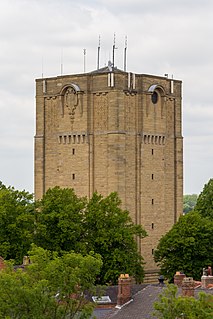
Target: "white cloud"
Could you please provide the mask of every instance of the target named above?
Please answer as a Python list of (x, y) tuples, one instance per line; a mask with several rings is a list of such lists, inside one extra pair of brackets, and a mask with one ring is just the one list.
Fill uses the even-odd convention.
[(35, 96), (35, 78), (41, 77), (42, 73), (48, 77), (60, 74), (60, 67), (63, 60), (64, 73), (81, 73), (83, 69), (83, 48), (87, 49), (86, 63), (88, 72), (96, 68), (98, 38), (101, 34), (101, 65), (105, 64), (112, 55), (113, 36), (116, 32), (116, 53), (115, 60), (118, 67), (123, 69), (123, 53), (125, 36), (128, 35), (127, 68), (133, 72), (162, 75), (168, 73), (176, 78), (183, 80), (183, 110), (185, 145), (185, 191), (199, 193), (204, 185), (212, 175), (212, 158), (213, 154), (212, 141), (213, 131), (212, 127), (213, 113), (211, 97), (213, 65), (212, 59), (213, 53), (212, 37), (213, 25), (212, 14), (213, 2), (209, 0), (131, 0), (81, 0), (77, 1), (69, 0), (58, 1), (54, 0), (0, 0), (0, 81), (1, 85), (0, 90), (1, 97), (0, 102), (0, 156), (1, 160), (0, 177), (4, 182), (20, 189), (25, 188), (33, 192), (33, 148)]

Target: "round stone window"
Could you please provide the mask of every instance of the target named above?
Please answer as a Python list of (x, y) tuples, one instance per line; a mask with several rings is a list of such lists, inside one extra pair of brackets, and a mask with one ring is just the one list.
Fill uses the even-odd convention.
[(158, 93), (154, 91), (151, 97), (152, 103), (155, 104), (158, 102)]

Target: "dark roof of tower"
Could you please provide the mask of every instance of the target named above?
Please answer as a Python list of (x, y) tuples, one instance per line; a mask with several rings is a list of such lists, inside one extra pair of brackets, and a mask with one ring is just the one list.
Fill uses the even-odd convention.
[(108, 65), (102, 68), (97, 69), (89, 73), (95, 74), (93, 73), (97, 74), (98, 73), (107, 73), (111, 72), (120, 73), (126, 73), (125, 71), (121, 70), (116, 67), (113, 67), (113, 63), (110, 61), (108, 61)]

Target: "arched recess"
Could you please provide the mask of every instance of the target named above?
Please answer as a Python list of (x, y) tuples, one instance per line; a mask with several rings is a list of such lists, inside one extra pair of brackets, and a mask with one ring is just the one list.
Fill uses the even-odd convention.
[(153, 105), (157, 105), (160, 106), (161, 111), (161, 117), (162, 119), (165, 115), (165, 109), (166, 93), (164, 87), (158, 84), (154, 84), (150, 86), (147, 92), (148, 94), (146, 95), (150, 96), (149, 100)]
[(157, 104), (157, 103), (159, 99), (159, 94), (161, 98), (166, 96), (165, 90), (161, 85), (157, 84), (154, 84), (150, 86), (148, 90), (148, 93), (151, 94), (151, 99), (153, 104)]
[(64, 116), (64, 110), (66, 106), (68, 109), (68, 113), (72, 122), (74, 121), (75, 113), (77, 106), (80, 106), (80, 113), (82, 117), (83, 108), (82, 105), (82, 98), (81, 100), (82, 93), (83, 93), (78, 85), (73, 83), (68, 83), (70, 84), (66, 84), (61, 90), (59, 94), (60, 107), (61, 111), (61, 115)]

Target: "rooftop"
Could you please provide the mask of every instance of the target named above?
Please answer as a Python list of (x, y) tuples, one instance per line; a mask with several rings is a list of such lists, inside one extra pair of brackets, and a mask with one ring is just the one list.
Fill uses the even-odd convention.
[[(138, 289), (132, 290), (132, 300), (128, 303), (122, 306), (120, 309), (115, 307), (113, 308), (96, 308), (93, 313), (93, 317), (94, 315), (98, 319), (155, 319), (157, 318), (153, 315), (154, 310), (153, 306), (155, 301), (157, 301), (159, 295), (165, 287), (165, 285), (151, 284), (149, 285), (136, 285)], [(200, 292), (204, 292), (213, 295), (213, 289), (203, 289), (199, 287), (195, 289), (195, 298)], [(110, 288), (112, 293), (114, 289), (113, 295), (116, 295), (117, 287), (115, 286)], [(181, 289), (179, 289), (179, 293), (181, 293)]]

